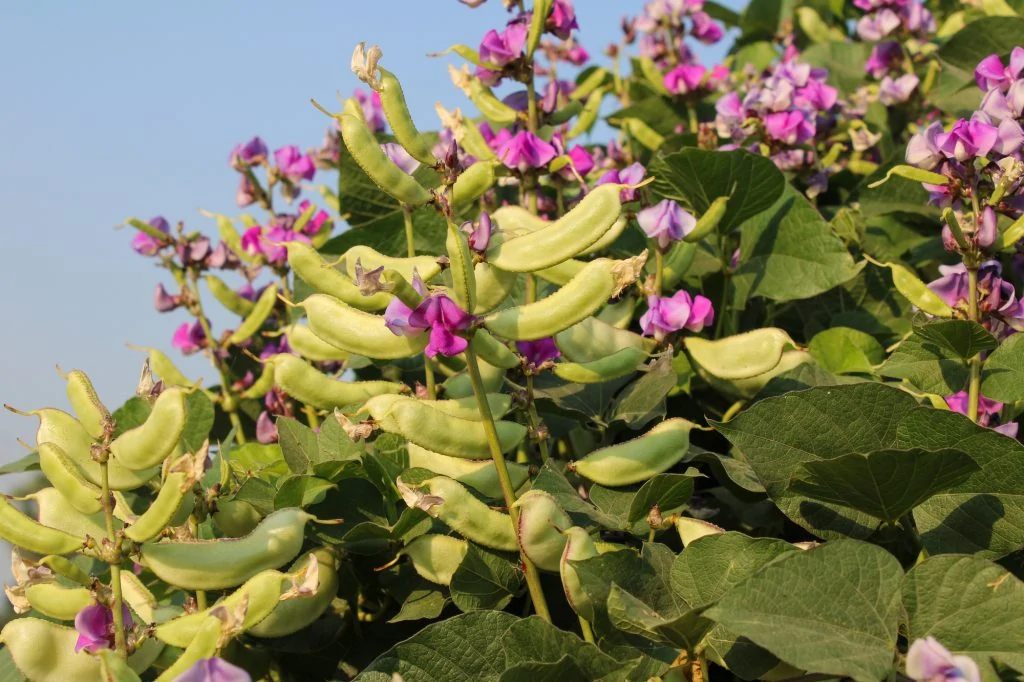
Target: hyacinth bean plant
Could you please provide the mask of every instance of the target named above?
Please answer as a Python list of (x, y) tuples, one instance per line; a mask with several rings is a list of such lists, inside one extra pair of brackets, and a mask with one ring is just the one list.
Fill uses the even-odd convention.
[[(587, 9), (568, 0), (460, 0), (496, 22), (484, 36), (451, 47), (453, 92), (436, 106), (439, 122), (412, 119), (399, 82), (413, 67), (390, 62), (372, 42), (355, 45), (341, 103), (314, 102), (329, 128), (322, 147), (309, 151), (252, 138), (231, 150), (226, 171), (237, 173), (239, 216), (206, 214), (199, 229), (162, 218), (131, 219), (133, 249), (169, 274), (153, 295), (157, 311), (183, 316), (170, 345), (211, 361), (214, 381), (188, 378), (165, 353), (150, 347), (135, 395), (110, 411), (82, 371), (66, 373), (71, 414), (52, 408), (18, 411), (39, 421), (35, 450), (6, 471), (41, 470), (46, 482), (22, 507), (0, 498), (0, 536), (15, 546), (8, 597), (17, 614), (0, 633), (0, 679), (49, 681), (440, 680), (1011, 680), (1024, 674), (1024, 450), (1017, 437), (1024, 392), (1024, 3), (1007, 0), (756, 0), (739, 14), (704, 0), (655, 0), (629, 8), (619, 40), (602, 51), (577, 40)], [(736, 39), (722, 64), (701, 64), (698, 46), (727, 39)]]

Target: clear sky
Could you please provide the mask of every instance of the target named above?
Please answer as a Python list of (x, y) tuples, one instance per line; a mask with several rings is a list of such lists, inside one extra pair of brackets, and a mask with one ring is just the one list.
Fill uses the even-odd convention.
[[(272, 149), (291, 143), (305, 149), (319, 144), (328, 121), (308, 104), (310, 97), (334, 106), (336, 90), (348, 93), (359, 84), (348, 68), (352, 47), (361, 40), (382, 45), (385, 65), (400, 77), (414, 116), (423, 128), (435, 127), (434, 101), (466, 109), (465, 97), (451, 86), (444, 60), (424, 57), (460, 41), (475, 46), (485, 31), (502, 23), (506, 16), (498, 0), (472, 11), (453, 0), (321, 0), (298, 3), (191, 0), (163, 3), (107, 0), (98, 4), (55, 0), (42, 3), (0, 2), (0, 60), (4, 63), (0, 112), (0, 227), (4, 256), (0, 271), (0, 318), (4, 327), (0, 348), (0, 401), (25, 409), (51, 405), (67, 409), (63, 383), (53, 366), (85, 369), (112, 409), (132, 392), (143, 356), (125, 348), (127, 342), (170, 350), (170, 334), (186, 317), (181, 311), (161, 316), (152, 309), (152, 291), (162, 272), (130, 250), (131, 231), (112, 229), (130, 215), (147, 219), (157, 214), (212, 233), (213, 223), (197, 214), (200, 208), (235, 215), (234, 194), (237, 176), (226, 164), (231, 146), (258, 133)], [(640, 0), (576, 0), (581, 42), (597, 59), (607, 44), (618, 39), (619, 17), (640, 12)], [(34, 442), (35, 422), (0, 410), (0, 462), (24, 455), (15, 438)], [(212, 370), (199, 358), (179, 364), (190, 374), (212, 380)], [(725, 45), (700, 52), (706, 64), (722, 57)], [(10, 490), (9, 479), (0, 481), (0, 490)], [(746, 0), (722, 3), (737, 9)]]

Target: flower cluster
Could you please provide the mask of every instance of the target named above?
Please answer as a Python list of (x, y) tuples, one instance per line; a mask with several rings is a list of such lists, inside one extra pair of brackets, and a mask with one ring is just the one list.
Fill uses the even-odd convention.
[[(1017, 331), (1024, 331), (1024, 305), (1018, 300), (1013, 284), (1002, 277), (1002, 266), (999, 261), (991, 260), (981, 264), (978, 271), (978, 306), (983, 326), (998, 337), (1004, 337)], [(940, 265), (939, 269), (942, 276), (927, 286), (948, 304), (965, 315), (968, 307), (969, 287), (967, 267), (961, 263), (956, 265)]]
[(685, 43), (685, 36), (689, 35), (705, 45), (715, 44), (723, 38), (724, 30), (703, 10), (704, 0), (651, 0), (645, 4), (642, 14), (631, 19), (623, 19), (623, 30), (630, 42), (639, 34), (640, 55), (651, 59), (661, 67), (673, 66), (680, 63), (693, 63), (694, 55)]
[(854, 0), (853, 4), (867, 13), (859, 19), (856, 26), (859, 37), (866, 41), (878, 41), (896, 33), (902, 33), (906, 35), (924, 35), (936, 32), (936, 23), (932, 14), (920, 0)]
[[(482, 64), (476, 67), (476, 75), (486, 84), (492, 86), (499, 84), (505, 77), (520, 78), (525, 62), (525, 49), (531, 18), (531, 12), (522, 12), (513, 17), (501, 31), (491, 29), (487, 31), (480, 42), (478, 52)], [(567, 40), (571, 37), (573, 30), (578, 28), (574, 6), (570, 0), (554, 0), (545, 24), (545, 31), (563, 40)], [(567, 50), (564, 52), (566, 60), (579, 64), (583, 63), (588, 57), (585, 52)], [(550, 46), (548, 50), (558, 50)]]

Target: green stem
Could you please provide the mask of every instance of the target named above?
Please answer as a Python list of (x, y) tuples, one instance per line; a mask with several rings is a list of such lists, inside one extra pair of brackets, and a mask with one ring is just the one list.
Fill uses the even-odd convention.
[[(493, 417), (487, 399), (486, 391), (480, 372), (476, 355), (471, 346), (464, 353), (474, 392), (492, 457), (496, 468), (505, 503), (508, 508), (514, 529), (519, 527), (519, 509), (513, 506), (516, 498), (507, 467), (499, 442)], [(538, 570), (520, 546), (520, 557), (530, 595), (537, 615), (550, 623), (551, 618), (540, 581)]]
[(688, 122), (690, 132), (696, 134), (699, 130), (699, 123), (695, 106), (687, 106)]
[(414, 239), (414, 234), (412, 216), (412, 208), (403, 204), (402, 209), (404, 221), (405, 234), (407, 250), (407, 254), (409, 258), (415, 257), (416, 253)]
[(655, 260), (655, 278), (654, 283), (655, 295), (661, 296), (663, 284), (663, 269), (664, 255), (661, 250), (656, 244), (654, 248)]
[[(968, 416), (972, 421), (978, 422), (982, 361), (980, 352), (970, 359), (970, 373), (968, 387)], [(968, 275), (968, 316), (971, 321), (980, 322), (978, 299), (978, 268), (976, 262), (965, 263)]]
[[(534, 402), (534, 381), (533, 374), (526, 374), (527, 406), (527, 417), (531, 431), (537, 429), (541, 423)], [(550, 453), (547, 438), (541, 438), (538, 443), (542, 463), (547, 462), (550, 456)]]
[(594, 644), (595, 642), (593, 631), (589, 622), (581, 616), (579, 616), (579, 622), (584, 641)]
[(198, 610), (203, 611), (207, 609), (208, 605), (207, 594), (205, 590), (197, 590), (195, 594), (196, 598), (196, 602)]
[(311, 428), (315, 430), (319, 428), (320, 425), (318, 416), (315, 409), (307, 405), (303, 409), (307, 419), (307, 422)]
[(102, 504), (107, 534), (113, 555), (109, 564), (111, 576), (111, 587), (113, 598), (113, 602), (111, 606), (114, 624), (115, 649), (121, 657), (127, 658), (127, 649), (123, 613), (123, 599), (119, 563), (121, 554), (120, 543), (115, 531), (113, 519), (113, 511), (114, 505), (109, 485), (108, 463), (106, 457), (100, 462), (101, 472), (101, 484)]

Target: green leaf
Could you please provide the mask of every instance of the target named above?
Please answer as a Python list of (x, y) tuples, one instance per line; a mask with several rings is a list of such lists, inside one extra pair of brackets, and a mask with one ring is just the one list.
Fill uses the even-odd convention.
[(567, 480), (562, 472), (563, 466), (556, 463), (553, 459), (549, 459), (542, 467), (533, 481), (532, 489), (542, 490), (554, 496), (560, 507), (574, 518), (582, 525), (589, 525), (588, 521), (610, 529), (618, 529), (621, 525), (619, 519), (605, 513), (581, 497), (572, 484)]
[(943, 395), (953, 394), (963, 389), (968, 379), (969, 370), (964, 360), (957, 354), (946, 346), (936, 343), (916, 329), (914, 333), (900, 344), (886, 362), (879, 367), (878, 372), (882, 376), (906, 379), (920, 391)]
[(619, 126), (624, 121), (630, 119), (639, 119), (656, 132), (664, 136), (671, 135), (675, 129), (686, 117), (685, 109), (670, 98), (654, 94), (634, 102), (629, 106), (609, 114), (606, 119), (611, 125)]
[(352, 441), (341, 427), (337, 420), (332, 417), (328, 417), (323, 422), (317, 435), (317, 456), (314, 463), (318, 464), (330, 462), (345, 462), (358, 460), (364, 452), (363, 446)]
[(879, 342), (872, 336), (864, 332), (847, 327), (834, 327), (818, 333), (811, 339), (808, 349), (819, 365), (830, 372), (837, 374), (854, 373), (872, 373), (874, 366), (882, 362), (885, 356), (884, 350)]
[(660, 513), (667, 515), (678, 512), (688, 506), (693, 492), (693, 477), (702, 475), (692, 469), (684, 474), (659, 474), (646, 481), (636, 493), (630, 505), (626, 521), (632, 523), (645, 519), (655, 504), (659, 506)]
[(618, 630), (669, 644), (694, 652), (701, 639), (712, 627), (713, 623), (702, 616), (703, 609), (692, 609), (674, 617), (664, 615), (612, 582), (606, 606), (610, 621)]
[(981, 393), (988, 398), (1002, 402), (1013, 402), (1024, 399), (1024, 334), (1014, 334), (1004, 341), (985, 361), (982, 378)]
[(1024, 31), (1024, 19), (1011, 17), (984, 17), (970, 23), (951, 37), (937, 52), (939, 59), (946, 64), (960, 69), (972, 75), (977, 64), (986, 57), (992, 54), (997, 54), (1006, 62), (1012, 49), (1020, 44), (1020, 37)]
[(300, 474), (307, 473), (310, 469), (311, 463), (317, 461), (319, 454), (317, 435), (312, 429), (291, 418), (279, 417), (276, 421), (279, 437), (279, 443), (284, 459), (293, 473)]
[(129, 399), (111, 415), (114, 420), (116, 426), (114, 436), (116, 438), (124, 432), (142, 425), (148, 417), (152, 409), (151, 404), (144, 398), (138, 396), (134, 396)]
[(783, 20), (791, 13), (787, 12), (784, 0), (760, 0), (756, 2), (752, 2), (747, 5), (740, 18), (739, 26), (742, 32), (742, 41), (747, 42), (758, 39), (773, 39), (781, 28)]
[(977, 322), (966, 320), (937, 320), (916, 328), (915, 332), (924, 338), (954, 353), (964, 359), (969, 359), (980, 352), (996, 349), (998, 343), (994, 337), (983, 327)]
[(304, 508), (322, 501), (328, 490), (337, 487), (334, 483), (314, 476), (294, 475), (288, 477), (282, 482), (274, 500), (275, 509), (281, 509), (291, 507), (300, 507)]
[(994, 661), (1020, 669), (1024, 664), (1024, 639), (1019, 635), (1024, 629), (1024, 583), (1000, 566), (976, 557), (956, 556), (939, 556), (929, 558), (911, 570), (904, 581), (903, 597), (908, 619), (908, 639), (912, 641), (929, 636), (934, 637), (952, 653), (970, 656), (977, 663), (986, 682), (996, 682), (1000, 679)]
[(259, 478), (248, 478), (239, 488), (236, 492), (233, 499), (249, 503), (263, 516), (272, 513), (275, 509), (274, 503), (277, 491), (273, 485)]
[(740, 585), (727, 592), (705, 615), (769, 651), (783, 661), (808, 672), (850, 677), (860, 682), (875, 682), (888, 676), (895, 652), (901, 608), (899, 591), (903, 573), (898, 561), (888, 552), (876, 546), (852, 540), (838, 540), (810, 550), (789, 553), (766, 566)]
[(934, 495), (956, 486), (979, 468), (972, 458), (965, 453), (955, 450), (930, 451), (921, 449), (899, 450), (884, 449), (865, 454), (853, 453), (832, 459), (806, 462), (797, 470), (789, 489), (811, 498), (859, 510), (883, 521), (895, 522)]
[(481, 611), (457, 616), (428, 626), (410, 638), (396, 645), (376, 659), (355, 678), (358, 682), (392, 682), (392, 673), (398, 673), (407, 682), (498, 682), (506, 670), (530, 664), (556, 664), (567, 656), (582, 673), (585, 680), (626, 680), (622, 664), (572, 633), (561, 630), (535, 616), (523, 619), (501, 611)]
[(422, 620), (426, 619), (431, 620), (439, 617), (450, 600), (439, 590), (423, 589), (410, 592), (396, 615), (389, 619), (388, 623), (396, 623), (406, 621)]
[(611, 407), (609, 421), (624, 421), (631, 429), (639, 429), (654, 418), (665, 415), (665, 400), (670, 391), (675, 388), (677, 378), (672, 366), (672, 358), (666, 355), (661, 357), (650, 365), (649, 371), (625, 388)]
[(0, 467), (0, 475), (23, 473), (40, 470), (39, 457), (38, 453), (33, 451), (13, 462), (10, 462)]
[(187, 415), (185, 427), (182, 438), (186, 451), (195, 453), (199, 451), (209, 436), (211, 428), (213, 427), (215, 415), (213, 404), (205, 393), (201, 391), (193, 391), (185, 397)]
[(458, 608), (465, 612), (489, 609), (499, 610), (504, 608), (520, 589), (522, 584), (522, 575), (508, 554), (499, 553), (470, 543), (465, 557), (454, 574), (450, 585), (452, 600)]
[(649, 173), (656, 178), (652, 186), (653, 191), (660, 196), (688, 203), (699, 215), (703, 215), (715, 199), (724, 196), (731, 196), (725, 214), (719, 223), (720, 233), (727, 233), (747, 220), (772, 206), (783, 193), (785, 178), (769, 159), (741, 150), (722, 152), (688, 148), (681, 151), (657, 158), (650, 164)]
[(861, 42), (839, 42), (831, 41), (812, 45), (802, 52), (800, 60), (814, 66), (828, 68), (828, 82), (844, 94), (849, 94), (865, 83), (865, 71), (864, 67), (870, 52), (870, 44)]
[(27, 682), (27, 678), (24, 677), (18, 669), (8, 648), (4, 646), (0, 651), (0, 682)]
[[(898, 164), (894, 159), (879, 167), (876, 171), (862, 181), (855, 191), (853, 199), (860, 203), (862, 214), (867, 218), (898, 212), (918, 214), (938, 218), (939, 211), (928, 203), (928, 192), (922, 187), (921, 183), (900, 177), (893, 177), (880, 186), (872, 187), (874, 183), (886, 177), (889, 170)], [(902, 162), (903, 156), (901, 151), (897, 161)], [(977, 104), (976, 97), (973, 103)]]
[(818, 211), (795, 189), (787, 184), (783, 193), (771, 207), (748, 220), (743, 227), (741, 242), (741, 263), (733, 278), (741, 297), (761, 296), (778, 301), (805, 299), (822, 293), (853, 278), (860, 272), (862, 265), (857, 265), (844, 246)]

